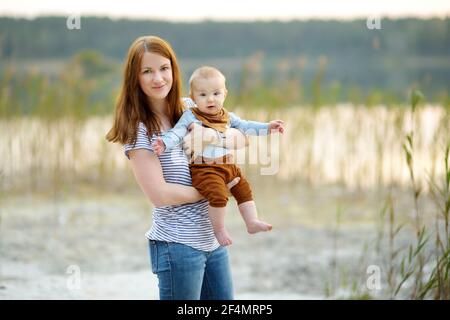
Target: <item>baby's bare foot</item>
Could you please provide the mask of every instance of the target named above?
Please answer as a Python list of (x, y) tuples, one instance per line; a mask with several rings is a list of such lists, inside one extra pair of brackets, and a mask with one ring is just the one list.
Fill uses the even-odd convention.
[(224, 228), (216, 231), (215, 230), (215, 235), (218, 241), (221, 246), (227, 246), (232, 244), (232, 241), (226, 229)]
[(253, 234), (260, 232), (268, 231), (272, 230), (272, 225), (271, 225), (259, 220), (254, 220), (247, 225), (247, 229), (248, 233)]

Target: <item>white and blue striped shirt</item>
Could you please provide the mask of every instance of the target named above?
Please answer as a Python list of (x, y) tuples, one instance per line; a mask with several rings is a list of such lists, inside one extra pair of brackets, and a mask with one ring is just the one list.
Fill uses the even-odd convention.
[[(153, 211), (153, 223), (150, 229), (146, 234), (147, 239), (179, 243), (184, 244), (196, 249), (204, 251), (212, 251), (220, 246), (216, 239), (208, 215), (208, 201), (205, 199), (195, 203), (191, 203), (161, 207), (155, 207)], [(167, 183), (174, 183), (188, 186), (192, 186), (188, 160), (180, 144), (169, 152), (165, 152), (158, 157), (160, 161), (164, 178)], [(147, 129), (143, 123), (139, 123), (136, 142), (135, 144), (124, 144), (124, 151), (127, 158), (129, 150), (144, 149), (153, 152), (151, 145), (156, 136), (148, 137)], [(194, 103), (189, 99), (185, 99), (185, 104), (190, 107)]]

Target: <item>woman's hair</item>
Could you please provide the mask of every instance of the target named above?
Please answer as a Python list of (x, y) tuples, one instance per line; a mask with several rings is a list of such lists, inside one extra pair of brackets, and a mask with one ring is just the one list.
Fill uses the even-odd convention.
[(146, 126), (149, 134), (160, 131), (160, 124), (158, 119), (152, 109), (150, 101), (142, 90), (139, 83), (139, 76), (142, 58), (145, 52), (151, 52), (162, 56), (170, 60), (171, 64), (173, 83), (167, 97), (168, 107), (168, 115), (171, 122), (172, 126), (177, 122), (183, 113), (184, 107), (181, 97), (182, 86), (181, 77), (178, 64), (175, 53), (169, 44), (161, 38), (154, 36), (144, 36), (135, 40), (129, 49), (124, 70), (123, 81), (120, 94), (116, 103), (114, 120), (114, 124), (106, 136), (107, 140), (112, 142), (129, 143), (134, 144), (136, 141), (138, 124), (141, 122)]

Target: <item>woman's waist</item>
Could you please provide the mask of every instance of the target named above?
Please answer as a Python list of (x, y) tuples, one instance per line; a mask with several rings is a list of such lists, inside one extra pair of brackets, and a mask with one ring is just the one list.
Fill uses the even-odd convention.
[(203, 199), (196, 202), (177, 205), (171, 205), (159, 207), (154, 207), (153, 214), (169, 214), (174, 213), (187, 212), (187, 210), (190, 214), (195, 213), (203, 214), (206, 212), (207, 214), (207, 208), (208, 203), (206, 199)]
[(205, 212), (197, 212), (193, 211), (187, 212), (172, 212), (169, 214), (155, 211), (153, 212), (152, 227), (153, 230), (159, 233), (178, 235), (183, 234), (190, 234), (203, 235), (213, 233), (213, 230), (206, 210)]

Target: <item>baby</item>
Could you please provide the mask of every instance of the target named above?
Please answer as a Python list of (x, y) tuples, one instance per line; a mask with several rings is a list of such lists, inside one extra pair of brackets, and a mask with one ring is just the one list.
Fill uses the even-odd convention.
[[(258, 219), (256, 207), (250, 186), (238, 167), (232, 163), (230, 151), (225, 148), (212, 145), (207, 145), (200, 156), (194, 156), (190, 168), (192, 179), (192, 185), (209, 201), (208, 214), (217, 240), (223, 246), (231, 245), (232, 241), (226, 229), (224, 224), (228, 194), (227, 183), (240, 176), (240, 182), (229, 191), (235, 197), (242, 217), (250, 234), (271, 230), (272, 226)], [(188, 133), (188, 129), (191, 124), (198, 124), (215, 129), (222, 135), (229, 128), (236, 128), (247, 134), (259, 135), (277, 132), (284, 133), (284, 121), (276, 120), (266, 123), (242, 120), (237, 116), (222, 107), (227, 94), (224, 75), (216, 68), (204, 66), (195, 70), (190, 79), (190, 96), (197, 106), (186, 110), (175, 126), (170, 130), (164, 133), (154, 141), (152, 146), (157, 156), (167, 151), (183, 141), (183, 137)]]

